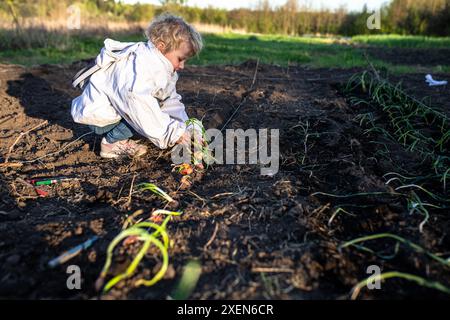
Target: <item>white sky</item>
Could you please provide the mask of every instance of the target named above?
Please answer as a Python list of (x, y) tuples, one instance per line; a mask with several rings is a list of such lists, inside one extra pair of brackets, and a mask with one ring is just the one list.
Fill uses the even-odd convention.
[[(299, 0), (299, 5), (306, 4), (316, 9), (327, 8), (332, 10), (344, 5), (345, 5), (348, 10), (361, 10), (364, 4), (367, 4), (368, 8), (371, 9), (379, 8), (384, 2), (390, 2), (390, 0), (354, 0), (350, 1), (340, 0)], [(258, 4), (259, 0), (229, 0), (225, 1), (203, 0), (187, 0), (187, 5), (192, 6), (206, 7), (210, 5), (217, 8), (233, 9), (242, 7), (253, 8)], [(126, 3), (136, 3), (138, 2), (143, 3), (160, 4), (160, 0), (121, 0)], [(284, 4), (287, 0), (271, 0), (270, 3), (273, 8)]]

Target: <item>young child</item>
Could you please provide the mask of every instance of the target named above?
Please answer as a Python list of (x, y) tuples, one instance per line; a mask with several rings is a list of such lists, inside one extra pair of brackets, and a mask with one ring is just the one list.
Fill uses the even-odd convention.
[(100, 156), (104, 158), (116, 158), (122, 156), (141, 156), (147, 152), (147, 148), (130, 139), (136, 131), (163, 150), (178, 143), (189, 144), (194, 130), (197, 134), (201, 128), (186, 126), (185, 122), (188, 118), (180, 95), (176, 93), (177, 71), (183, 69), (186, 60), (195, 55), (203, 48), (202, 39), (199, 33), (182, 19), (169, 14), (165, 14), (154, 19), (146, 30), (147, 42), (131, 43), (122, 43), (109, 39), (105, 39), (105, 46), (97, 57), (93, 72), (88, 81), (80, 82), (84, 92), (72, 101), (71, 113), (75, 122), (88, 125), (97, 134), (102, 135)]

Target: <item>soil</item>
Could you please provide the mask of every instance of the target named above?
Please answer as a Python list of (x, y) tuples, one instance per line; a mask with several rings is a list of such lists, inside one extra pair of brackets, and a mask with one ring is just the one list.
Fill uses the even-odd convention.
[(450, 64), (450, 49), (446, 48), (435, 48), (431, 49), (423, 48), (379, 48), (371, 46), (372, 47), (368, 47), (368, 53), (373, 57), (378, 59), (387, 61), (393, 64), (423, 66), (444, 66)]
[[(256, 61), (250, 61), (238, 66), (189, 67), (181, 72), (178, 86), (189, 115), (203, 120), (206, 128), (220, 128), (240, 103), (240, 109), (226, 128), (233, 129), (280, 129), (280, 171), (272, 176), (260, 175), (260, 165), (213, 165), (199, 175), (189, 190), (178, 190), (181, 176), (172, 170), (170, 154), (141, 139), (149, 148), (149, 154), (137, 159), (106, 160), (99, 157), (99, 137), (92, 134), (74, 140), (90, 130), (71, 121), (70, 101), (80, 93), (70, 87), (70, 78), (87, 63), (82, 61), (68, 66), (46, 65), (26, 69), (16, 65), (0, 65), (0, 160), (14, 162), (44, 158), (21, 166), (0, 168), (0, 297), (34, 299), (166, 299), (173, 291), (187, 262), (194, 259), (201, 263), (202, 273), (190, 299), (347, 299), (353, 286), (370, 275), (366, 271), (370, 265), (378, 265), (382, 271), (398, 271), (415, 274), (449, 286), (450, 270), (424, 255), (402, 245), (393, 259), (383, 259), (354, 247), (338, 249), (343, 242), (362, 236), (383, 232), (390, 232), (411, 240), (433, 253), (448, 255), (450, 246), (450, 219), (446, 210), (434, 210), (422, 233), (418, 229), (424, 216), (409, 213), (404, 199), (392, 195), (383, 175), (401, 168), (411, 173), (426, 174), (430, 170), (400, 144), (393, 147), (391, 161), (378, 157), (376, 144), (371, 143), (377, 136), (367, 136), (355, 118), (360, 112), (359, 108), (351, 105), (341, 91), (339, 86), (358, 70), (287, 68), (260, 64), (255, 77)], [(135, 280), (153, 275), (161, 262), (156, 251), (150, 251), (131, 278), (121, 282), (105, 295), (96, 291), (95, 282), (104, 264), (108, 245), (119, 232), (127, 216), (141, 208), (147, 217), (152, 210), (164, 207), (164, 202), (148, 192), (129, 191), (140, 182), (153, 182), (176, 198), (183, 214), (169, 222), (167, 229), (173, 245), (169, 250), (170, 266), (163, 280), (151, 287), (133, 287)], [(392, 279), (382, 283), (382, 290), (362, 290), (358, 299), (448, 299), (448, 295), (404, 280)], [(448, 88), (427, 88), (423, 74), (412, 74), (403, 78), (404, 85), (418, 98), (428, 97), (443, 110), (450, 110), (450, 93)], [(48, 261), (95, 235), (100, 239), (68, 262), (50, 270)], [(49, 194), (41, 198), (23, 179), (64, 176), (76, 179), (40, 188)], [(137, 246), (122, 246), (115, 253), (110, 277), (125, 269)], [(82, 276), (81, 290), (69, 290), (66, 286), (68, 265), (79, 265)], [(390, 240), (379, 240), (365, 244), (376, 251), (392, 252), (396, 243)], [(344, 195), (369, 192), (387, 192), (381, 195), (335, 198), (314, 192)], [(13, 145), (19, 135), (45, 121), (49, 122), (24, 135)], [(339, 205), (349, 213), (341, 213), (330, 220)], [(309, 134), (307, 140), (303, 129), (307, 124)]]

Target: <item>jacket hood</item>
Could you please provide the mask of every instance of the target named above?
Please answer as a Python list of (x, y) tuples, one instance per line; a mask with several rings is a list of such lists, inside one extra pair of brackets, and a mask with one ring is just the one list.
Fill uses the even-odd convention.
[[(99, 54), (96, 59), (96, 64), (101, 67), (105, 67), (113, 62), (121, 59), (128, 56), (132, 52), (136, 51), (137, 47), (144, 44), (143, 42), (122, 42), (107, 38), (104, 42), (104, 46)], [(175, 72), (172, 64), (149, 39), (145, 44), (149, 50), (154, 52), (157, 56), (170, 76), (173, 76)]]
[(117, 60), (119, 60), (127, 56), (131, 52), (130, 49), (135, 49), (140, 43), (125, 42), (121, 42), (110, 39), (106, 39), (104, 42), (104, 46), (99, 54), (96, 59), (96, 64), (101, 67), (105, 67), (106, 66)]

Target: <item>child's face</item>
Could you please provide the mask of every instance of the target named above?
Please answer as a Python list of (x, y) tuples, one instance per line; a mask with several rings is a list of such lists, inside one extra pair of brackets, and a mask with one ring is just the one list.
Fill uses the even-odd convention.
[[(191, 57), (191, 51), (192, 53), (191, 45), (187, 42), (182, 42), (179, 48), (168, 52), (164, 53), (164, 55), (171, 63), (173, 65), (174, 71), (178, 71), (179, 70), (184, 69), (184, 65), (187, 60)], [(159, 45), (158, 48), (162, 51)]]

